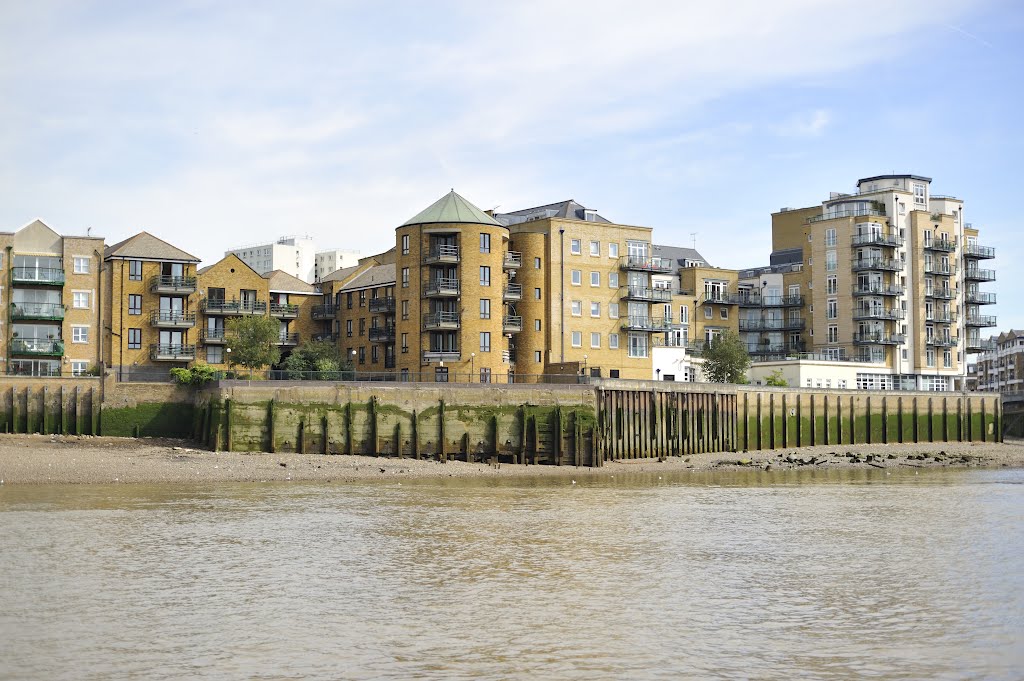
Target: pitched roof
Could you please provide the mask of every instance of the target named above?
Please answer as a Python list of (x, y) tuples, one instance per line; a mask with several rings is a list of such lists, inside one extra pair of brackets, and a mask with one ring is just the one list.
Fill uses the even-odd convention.
[(264, 279), (268, 280), (269, 288), (271, 292), (277, 291), (282, 292), (315, 294), (320, 292), (316, 287), (288, 273), (281, 270), (274, 270), (261, 275)]
[(505, 213), (496, 214), (496, 218), (504, 224), (513, 224), (531, 219), (560, 218), (586, 221), (586, 215), (589, 210), (594, 216), (591, 222), (612, 224), (611, 222), (594, 211), (586, 208), (572, 199), (563, 201)]
[(140, 258), (165, 261), (174, 260), (199, 263), (200, 259), (144, 231), (106, 248), (104, 254), (104, 260), (114, 257), (123, 258)]
[(678, 267), (685, 267), (687, 263), (683, 261), (693, 262), (698, 261), (710, 266), (708, 262), (699, 252), (692, 248), (656, 245), (652, 245), (653, 256), (674, 261)]
[(350, 281), (346, 283), (337, 290), (342, 291), (376, 287), (390, 285), (396, 283), (396, 269), (394, 264), (387, 264), (374, 266), (361, 273)]
[(233, 253), (230, 253), (213, 264), (197, 269), (197, 275), (203, 275), (215, 267), (229, 260), (235, 260), (239, 264), (254, 273), (262, 277), (253, 267)]
[(457, 223), (480, 224), (500, 226), (498, 222), (452, 190), (447, 194), (406, 222), (401, 226), (419, 224), (448, 223)]
[(339, 269), (321, 278), (321, 282), (343, 281), (350, 277), (363, 267), (366, 265), (358, 264), (356, 265)]

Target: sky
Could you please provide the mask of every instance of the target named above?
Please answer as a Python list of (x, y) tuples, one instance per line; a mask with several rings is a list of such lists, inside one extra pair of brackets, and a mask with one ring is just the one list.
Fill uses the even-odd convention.
[(0, 0), (0, 231), (13, 231), (38, 217), (62, 234), (102, 234), (110, 245), (144, 229), (211, 263), (230, 248), (296, 234), (313, 236), (320, 247), (376, 253), (394, 246), (394, 229), (453, 188), (481, 209), (515, 210), (572, 198), (616, 223), (654, 227), (655, 243), (696, 247), (713, 265), (735, 269), (768, 264), (772, 211), (818, 204), (833, 191), (852, 191), (858, 178), (894, 172), (932, 176), (932, 192), (964, 198), (966, 219), (981, 230), (979, 244), (996, 247), (997, 282), (983, 287), (998, 294), (999, 330), (1024, 327), (1024, 280), (1021, 212), (1013, 207), (1024, 149), (1024, 4), (1016, 0), (903, 0), (880, 9), (862, 1), (790, 0), (507, 2), (230, 2), (65, 2)]

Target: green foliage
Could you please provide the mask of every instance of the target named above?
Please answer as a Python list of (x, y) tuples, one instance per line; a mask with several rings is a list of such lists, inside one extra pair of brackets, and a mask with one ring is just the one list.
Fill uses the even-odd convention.
[(765, 385), (773, 387), (788, 387), (788, 382), (783, 376), (781, 369), (777, 369), (770, 374), (765, 379)]
[(705, 377), (708, 381), (720, 383), (740, 383), (744, 381), (746, 371), (750, 365), (750, 358), (744, 343), (736, 333), (730, 330), (726, 330), (719, 336), (708, 342), (702, 354), (704, 360), (703, 371)]
[(176, 383), (184, 385), (200, 386), (217, 378), (217, 371), (212, 367), (208, 365), (196, 365), (190, 369), (188, 368), (171, 368), (170, 373), (172, 378)]
[(230, 352), (226, 354), (231, 365), (238, 365), (250, 370), (263, 368), (277, 363), (280, 358), (280, 352), (276, 343), (280, 336), (280, 323), (276, 318), (256, 315), (233, 318), (228, 321), (225, 336)]
[(291, 353), (284, 361), (283, 367), (288, 373), (288, 378), (295, 379), (343, 380), (352, 378), (352, 366), (347, 360), (343, 359), (337, 345), (328, 341), (307, 341)]

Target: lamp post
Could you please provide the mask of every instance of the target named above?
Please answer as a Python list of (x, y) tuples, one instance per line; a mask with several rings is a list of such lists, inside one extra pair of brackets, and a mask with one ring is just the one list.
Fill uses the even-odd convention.
[(352, 380), (356, 380), (356, 358), (357, 352), (354, 348), (350, 350), (352, 368), (353, 370), (352, 376)]
[(475, 352), (471, 352), (470, 359), (471, 357), (471, 373), (469, 378), (469, 382), (473, 382), (475, 374)]
[(584, 353), (583, 358), (584, 362), (583, 371), (583, 375), (585, 382), (587, 378), (587, 365), (588, 355)]

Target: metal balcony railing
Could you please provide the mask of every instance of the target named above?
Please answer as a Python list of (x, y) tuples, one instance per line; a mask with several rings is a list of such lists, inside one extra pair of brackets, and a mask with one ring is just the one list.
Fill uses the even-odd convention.
[(313, 306), (311, 312), (312, 319), (319, 320), (331, 319), (336, 316), (337, 308), (334, 304), (319, 304)]
[(852, 269), (854, 272), (861, 271), (903, 271), (904, 265), (901, 260), (893, 258), (872, 258), (857, 258), (852, 261)]
[(963, 253), (964, 257), (978, 259), (989, 259), (995, 257), (995, 249), (992, 247), (987, 247), (974, 244), (969, 244), (964, 248)]
[(993, 327), (997, 325), (997, 317), (993, 315), (967, 315), (965, 318), (965, 325), (972, 327)]
[(384, 297), (371, 298), (369, 301), (369, 311), (375, 313), (394, 313), (396, 308), (395, 298), (391, 296), (382, 296)]
[(971, 267), (967, 267), (964, 271), (964, 279), (972, 281), (995, 281), (995, 270), (989, 269), (983, 269)]
[(854, 344), (867, 344), (896, 345), (905, 342), (905, 336), (901, 334), (891, 334), (876, 332), (874, 333), (857, 333), (853, 334), (853, 340)]
[(156, 361), (190, 361), (195, 359), (195, 345), (173, 344), (152, 344), (150, 347), (150, 359)]
[(869, 285), (865, 286), (855, 286), (853, 290), (853, 295), (858, 296), (870, 295), (873, 296), (899, 296), (904, 294), (905, 290), (904, 286), (894, 285)]
[(270, 316), (278, 318), (296, 318), (298, 315), (299, 307), (297, 304), (281, 303), (270, 303)]
[(424, 295), (431, 297), (436, 296), (440, 297), (453, 296), (458, 296), (460, 292), (460, 281), (456, 278), (436, 278), (427, 282), (424, 286)]
[(523, 288), (521, 284), (511, 283), (505, 286), (503, 292), (503, 300), (508, 301), (517, 301), (522, 299), (522, 290)]
[(201, 343), (208, 344), (222, 344), (226, 342), (226, 335), (224, 329), (205, 329), (201, 331), (200, 339)]
[(242, 315), (265, 314), (267, 310), (267, 303), (264, 301), (248, 301), (209, 299), (204, 299), (201, 303), (201, 310), (208, 315)]
[(424, 314), (423, 321), (424, 328), (428, 330), (441, 329), (459, 329), (461, 321), (461, 316), (460, 312), (442, 311)]
[(954, 347), (959, 343), (959, 338), (955, 336), (946, 337), (944, 336), (933, 336), (931, 337), (926, 337), (926, 346), (935, 347), (941, 347), (945, 348), (950, 347)]
[(932, 239), (924, 239), (923, 249), (943, 252), (953, 252), (956, 248), (956, 240), (930, 238)]
[(300, 336), (298, 333), (281, 333), (277, 339), (276, 344), (281, 345), (286, 345), (291, 346), (298, 345)]
[(861, 308), (855, 308), (853, 314), (853, 320), (867, 320), (872, 319), (886, 321), (895, 321), (904, 319), (905, 315), (901, 309), (862, 308)]
[(650, 272), (655, 273), (670, 273), (676, 268), (670, 259), (655, 258), (642, 256), (627, 255), (620, 259), (620, 268), (625, 270)]
[(956, 266), (951, 264), (945, 263), (932, 262), (930, 263), (926, 262), (923, 268), (925, 273), (943, 276), (954, 276), (956, 273)]
[(459, 262), (460, 258), (460, 251), (458, 246), (454, 245), (437, 245), (430, 248), (430, 249), (423, 259), (424, 264), (443, 263), (447, 263), (454, 264)]
[(968, 291), (965, 295), (965, 302), (972, 304), (996, 304), (996, 294), (992, 293), (972, 291)]
[(926, 288), (925, 293), (925, 298), (932, 298), (944, 300), (953, 300), (956, 296), (956, 290), (947, 288), (934, 288)]
[(855, 234), (852, 238), (852, 246), (856, 247), (873, 245), (889, 247), (901, 247), (904, 243), (904, 239), (896, 234), (878, 232), (880, 233)]
[(522, 267), (522, 252), (508, 251), (504, 253), (503, 266), (506, 269), (518, 269)]
[(21, 267), (14, 267), (11, 269), (12, 275), (12, 282), (16, 285), (49, 285), (62, 286), (65, 282), (65, 274), (63, 269), (49, 268)]
[(395, 338), (395, 326), (389, 325), (381, 327), (370, 327), (368, 337), (370, 342), (381, 343), (394, 342)]
[(65, 316), (65, 305), (58, 303), (16, 302), (12, 304), (12, 319), (17, 320), (21, 319), (28, 320), (51, 320), (56, 321), (63, 320)]
[(64, 353), (64, 342), (59, 339), (19, 338), (13, 338), (10, 346), (12, 354), (24, 355), (47, 356), (62, 356)]
[(627, 286), (622, 297), (627, 300), (631, 300), (653, 302), (671, 302), (672, 298), (672, 291), (668, 289), (653, 288), (637, 286)]
[(517, 333), (522, 331), (523, 325), (523, 320), (522, 316), (516, 315), (505, 315), (503, 318), (503, 331), (506, 333)]
[(152, 312), (150, 317), (151, 325), (156, 327), (175, 328), (189, 328), (194, 326), (196, 321), (196, 314), (192, 312), (188, 312), (179, 310), (158, 310)]
[(186, 294), (195, 293), (197, 286), (197, 277), (192, 277), (163, 275), (151, 276), (149, 288), (150, 292), (159, 293), (179, 293)]
[(631, 315), (622, 321), (622, 328), (626, 330), (656, 332), (670, 331), (678, 327), (679, 323), (674, 323), (671, 318), (659, 318), (647, 316)]

